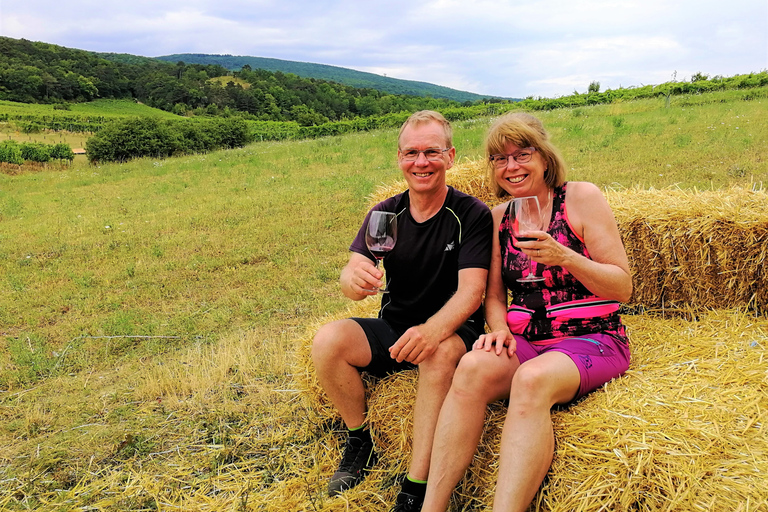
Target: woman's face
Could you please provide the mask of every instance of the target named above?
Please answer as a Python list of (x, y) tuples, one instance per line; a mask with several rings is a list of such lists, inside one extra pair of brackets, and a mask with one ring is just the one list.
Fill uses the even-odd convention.
[[(544, 180), (544, 176), (547, 166), (546, 162), (540, 153), (534, 148), (522, 148), (508, 141), (502, 154), (507, 156), (507, 162), (505, 166), (501, 166), (494, 162), (494, 174), (497, 184), (510, 195), (514, 197), (520, 197), (536, 195), (547, 186)], [(525, 161), (527, 154), (530, 154), (530, 161), (520, 164), (515, 158)]]

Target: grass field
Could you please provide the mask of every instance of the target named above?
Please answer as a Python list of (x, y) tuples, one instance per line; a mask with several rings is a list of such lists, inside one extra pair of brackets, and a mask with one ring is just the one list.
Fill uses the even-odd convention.
[[(319, 318), (349, 306), (337, 288), (337, 276), (347, 257), (346, 251), (376, 187), (399, 177), (395, 161), (396, 131), (389, 130), (304, 141), (253, 144), (242, 149), (163, 160), (142, 159), (124, 164), (93, 166), (76, 161), (71, 167), (0, 176), (0, 335), (5, 340), (0, 353), (0, 510), (94, 510), (207, 509), (202, 497), (191, 491), (225, 470), (234, 453), (265, 457), (263, 471), (253, 477), (255, 489), (279, 480), (287, 469), (279, 457), (270, 457), (264, 434), (298, 421), (290, 367), (294, 340)], [(602, 187), (687, 188), (716, 189), (733, 185), (760, 188), (768, 181), (766, 99), (735, 91), (673, 98), (669, 109), (661, 99), (539, 113), (571, 168), (569, 179), (592, 181)], [(480, 159), (488, 119), (456, 123), (454, 138), (459, 158)], [(175, 501), (130, 488), (138, 476), (152, 475), (174, 490)], [(180, 474), (176, 467), (197, 466), (196, 474)], [(81, 106), (95, 115), (108, 104)], [(114, 494), (113, 483), (122, 481), (125, 494)]]
[(134, 116), (147, 116), (165, 118), (179, 118), (176, 115), (159, 109), (152, 108), (137, 102), (128, 100), (119, 100), (101, 99), (90, 102), (69, 104), (69, 110), (56, 110), (52, 104), (29, 104), (0, 100), (0, 113), (12, 115), (35, 116), (93, 116), (97, 117)]

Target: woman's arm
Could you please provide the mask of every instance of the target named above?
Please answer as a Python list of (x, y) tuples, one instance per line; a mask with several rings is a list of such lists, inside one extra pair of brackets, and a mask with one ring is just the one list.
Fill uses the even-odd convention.
[(588, 289), (597, 296), (622, 302), (628, 301), (632, 293), (632, 281), (627, 257), (613, 213), (601, 191), (593, 183), (583, 182), (569, 182), (566, 194), (566, 204), (569, 222), (576, 233), (583, 239), (590, 256), (588, 258), (554, 241), (549, 235), (538, 242), (530, 243), (540, 249), (532, 248), (529, 254), (535, 261), (549, 265), (559, 265), (566, 269)]
[(497, 355), (501, 353), (506, 345), (510, 357), (515, 353), (515, 341), (506, 323), (507, 305), (507, 289), (503, 282), (501, 272), (501, 259), (499, 239), (499, 227), (508, 203), (504, 203), (493, 209), (494, 230), (491, 261), (486, 285), (485, 308), (485, 318), (490, 330), (489, 334), (481, 335), (472, 347), (489, 351), (495, 348)]

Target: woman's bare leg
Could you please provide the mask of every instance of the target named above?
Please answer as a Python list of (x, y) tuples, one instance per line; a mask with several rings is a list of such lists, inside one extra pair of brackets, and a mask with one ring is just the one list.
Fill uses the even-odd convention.
[(549, 352), (528, 361), (519, 367), (512, 381), (509, 407), (503, 429), (500, 454), (500, 461), (493, 512), (509, 512), (526, 510), (536, 494), (551, 465), (554, 451), (554, 438), (550, 410), (554, 404), (567, 402), (575, 396), (580, 383), (579, 371), (569, 356), (559, 352)]

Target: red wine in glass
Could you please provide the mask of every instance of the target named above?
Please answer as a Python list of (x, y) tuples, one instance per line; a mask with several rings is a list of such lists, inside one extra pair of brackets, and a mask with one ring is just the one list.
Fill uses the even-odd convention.
[[(529, 231), (543, 231), (545, 228), (543, 216), (536, 196), (531, 196), (527, 197), (521, 197), (512, 199), (508, 208), (510, 224), (512, 227), (512, 234), (518, 242), (534, 241), (538, 239), (533, 237), (519, 236), (520, 233), (525, 233)], [(529, 256), (529, 271), (526, 276), (515, 280), (518, 282), (532, 282), (543, 281), (545, 278), (535, 275), (534, 261)]]
[[(397, 219), (395, 214), (391, 212), (379, 211), (372, 211), (366, 229), (366, 243), (369, 250), (375, 259), (377, 269), (379, 264), (389, 252), (394, 248), (397, 237)], [(387, 293), (389, 290), (386, 284), (386, 275), (382, 279), (385, 284), (382, 288), (375, 290), (381, 293)]]

